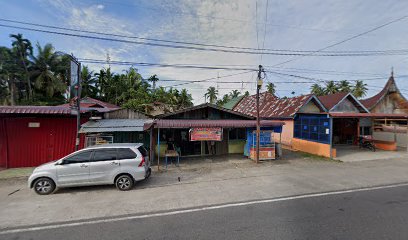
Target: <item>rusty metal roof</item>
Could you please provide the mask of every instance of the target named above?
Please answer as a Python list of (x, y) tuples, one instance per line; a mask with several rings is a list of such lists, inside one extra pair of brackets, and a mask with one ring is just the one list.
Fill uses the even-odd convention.
[[(243, 114), (252, 116), (256, 116), (256, 95), (252, 95), (244, 98), (237, 104), (235, 106), (233, 109), (235, 111)], [(268, 92), (262, 92), (264, 93), (260, 93), (260, 98), (259, 102), (260, 108), (261, 109), (264, 104), (271, 101), (278, 99), (276, 96)]]
[[(157, 119), (150, 123), (146, 123), (144, 126), (144, 130), (150, 129), (151, 127), (158, 128), (182, 128), (203, 127), (214, 127), (235, 128), (256, 127), (256, 120), (199, 120), (177, 119)], [(264, 127), (272, 127), (283, 126), (285, 123), (281, 121), (265, 120), (261, 120), (260, 125)]]
[(323, 96), (319, 96), (318, 98), (323, 105), (329, 110), (331, 109), (347, 96), (350, 93), (346, 92), (340, 92), (338, 93), (325, 95)]
[[(93, 98), (87, 97), (81, 99), (80, 107), (83, 108), (95, 108), (96, 110), (105, 108), (106, 109), (114, 110), (115, 109), (119, 109), (120, 107), (116, 105), (101, 101)], [(60, 105), (57, 106), (66, 107), (70, 107), (70, 104), (68, 103)]]
[[(324, 107), (314, 95), (310, 94), (290, 98), (282, 99), (272, 98), (268, 97), (264, 97), (260, 103), (260, 118), (292, 118), (300, 109), (303, 106), (307, 103), (312, 99), (315, 99), (320, 108), (325, 111)], [(249, 96), (241, 101), (234, 109), (234, 111), (242, 112), (249, 115), (256, 116), (256, 101), (253, 96)]]
[[(3, 114), (56, 114), (67, 115), (71, 115), (71, 110), (69, 107), (57, 106), (0, 106), (0, 113)], [(81, 109), (81, 112), (85, 112), (85, 110)]]

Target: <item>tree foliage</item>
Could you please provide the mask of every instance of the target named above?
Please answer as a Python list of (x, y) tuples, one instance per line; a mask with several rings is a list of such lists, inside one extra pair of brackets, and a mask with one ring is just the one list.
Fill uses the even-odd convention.
[[(49, 43), (42, 46), (38, 42), (33, 50), (30, 40), (26, 39), (20, 34), (13, 34), (9, 36), (12, 40), (12, 44), (10, 48), (0, 46), (0, 104), (5, 105), (52, 105), (61, 104), (67, 102), (67, 91), (70, 85), (70, 56), (61, 52), (55, 51), (53, 45)], [(146, 80), (143, 78), (136, 68), (131, 67), (125, 71), (118, 73), (113, 72), (111, 68), (104, 68), (94, 71), (87, 66), (83, 66), (80, 73), (82, 81), (81, 84), (81, 97), (90, 97), (135, 110), (144, 111), (146, 105), (156, 101), (171, 106), (172, 109), (178, 109), (193, 106), (192, 97), (185, 88), (180, 90), (172, 88), (168, 89), (163, 87), (156, 88), (155, 86), (159, 80), (156, 74), (153, 75)]]
[(366, 84), (362, 81), (361, 80), (357, 81), (356, 81), (355, 85), (352, 85), (349, 81), (345, 80), (343, 80), (339, 82), (330, 81), (326, 82), (324, 86), (321, 85), (317, 83), (313, 84), (310, 89), (310, 92), (315, 95), (319, 96), (337, 93), (340, 92), (348, 92), (352, 93), (355, 97), (360, 98), (364, 97), (367, 93), (368, 89)]

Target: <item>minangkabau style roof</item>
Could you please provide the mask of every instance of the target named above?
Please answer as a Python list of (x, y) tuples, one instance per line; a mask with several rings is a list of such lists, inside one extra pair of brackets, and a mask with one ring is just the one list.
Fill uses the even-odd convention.
[(388, 80), (383, 89), (377, 94), (369, 98), (360, 101), (364, 106), (370, 110), (374, 108), (389, 92), (398, 92), (401, 97), (401, 101), (399, 104), (403, 107), (408, 109), (408, 102), (400, 92), (395, 82), (395, 80), (392, 72), (391, 75)]

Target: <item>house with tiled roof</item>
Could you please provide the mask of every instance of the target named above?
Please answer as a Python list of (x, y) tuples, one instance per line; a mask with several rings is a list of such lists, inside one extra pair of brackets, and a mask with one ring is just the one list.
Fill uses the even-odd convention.
[[(263, 93), (262, 98), (260, 100), (260, 115), (261, 119), (278, 120), (283, 121), (285, 124), (280, 135), (276, 134), (274, 136), (275, 141), (280, 143), (289, 148), (293, 148), (296, 141), (294, 135), (301, 135), (303, 132), (296, 128), (298, 123), (305, 121), (309, 121), (310, 118), (317, 119), (326, 119), (327, 123), (326, 109), (317, 97), (312, 94), (305, 95), (288, 98), (279, 98)], [(233, 110), (245, 114), (256, 117), (256, 102), (255, 95), (249, 96), (243, 99), (235, 106)], [(326, 134), (316, 134), (316, 141), (324, 142), (328, 143), (329, 141)], [(316, 152), (317, 155), (322, 153)]]

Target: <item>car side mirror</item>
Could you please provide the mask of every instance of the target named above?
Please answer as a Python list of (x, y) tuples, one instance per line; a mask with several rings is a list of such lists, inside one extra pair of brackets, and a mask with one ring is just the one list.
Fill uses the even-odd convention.
[(57, 162), (56, 165), (64, 165), (65, 164), (65, 160), (61, 160)]

